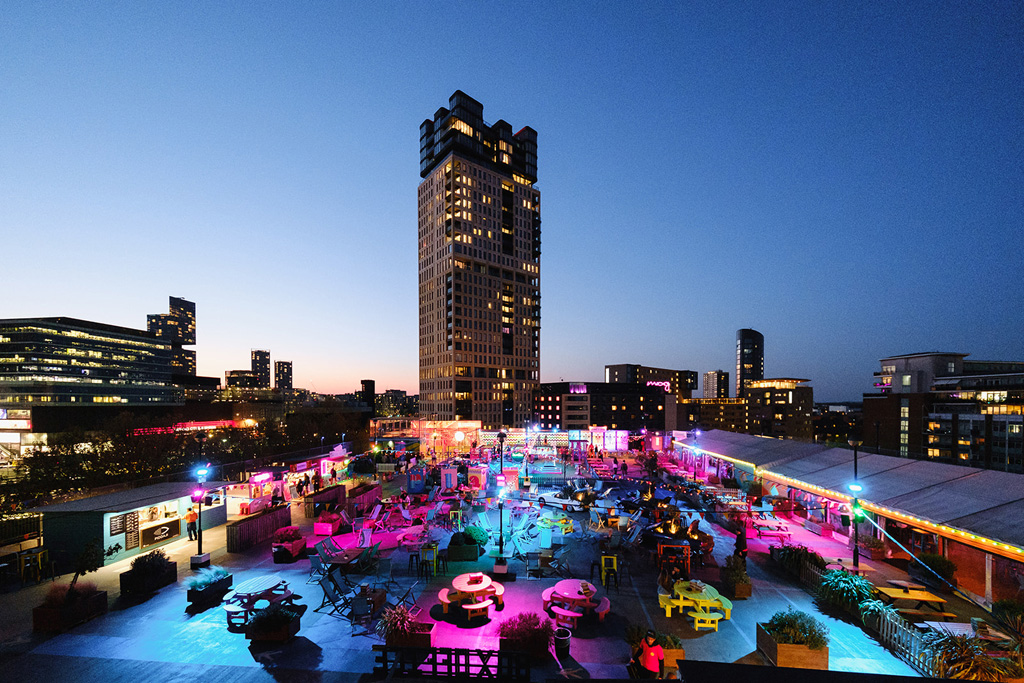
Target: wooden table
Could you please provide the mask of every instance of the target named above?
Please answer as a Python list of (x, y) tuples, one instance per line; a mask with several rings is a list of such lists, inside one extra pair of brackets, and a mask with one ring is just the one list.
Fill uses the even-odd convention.
[[(481, 593), (487, 589), (492, 585), (492, 579), (484, 573), (467, 573), (455, 577), (452, 581), (452, 587), (457, 592), (474, 596)], [(479, 576), (481, 580), (474, 583), (469, 583), (474, 576)]]
[[(596, 588), (588, 582), (578, 579), (563, 579), (555, 584), (554, 589), (555, 594), (573, 603), (590, 602), (596, 592)], [(584, 590), (584, 583), (591, 587), (589, 592)]]
[(270, 603), (282, 601), (289, 598), (293, 595), (287, 588), (287, 583), (279, 574), (256, 577), (243, 582), (236, 587), (233, 592), (240, 604), (250, 610), (256, 608), (259, 601), (266, 599), (268, 607)]
[(859, 575), (869, 572), (877, 571), (872, 567), (861, 563), (855, 568), (852, 563), (852, 559), (835, 558), (826, 560), (826, 568), (831, 567), (836, 567), (852, 574)]
[(923, 605), (928, 604), (939, 612), (947, 600), (939, 596), (933, 594), (925, 590), (912, 590), (899, 588), (876, 586), (876, 590), (883, 598), (887, 602), (892, 604), (899, 600), (904, 600), (917, 601), (917, 605), (915, 609), (920, 609)]
[(963, 635), (977, 637), (992, 642), (1002, 642), (1011, 640), (1010, 636), (988, 625), (985, 634), (975, 632), (972, 623), (942, 622), (924, 621), (922, 625), (937, 631), (948, 633), (954, 635)]
[(339, 553), (329, 555), (329, 562), (332, 567), (338, 566), (345, 568), (353, 564), (362, 554), (365, 549), (361, 548), (345, 548)]
[(706, 610), (720, 605), (718, 591), (709, 585), (705, 585), (704, 589), (700, 591), (694, 591), (689, 588), (690, 581), (678, 581), (673, 587), (674, 594), (678, 596), (681, 601), (690, 601), (696, 604), (699, 609)]
[(902, 589), (904, 588), (912, 590), (926, 590), (926, 586), (908, 581), (901, 580), (887, 579), (887, 583)]

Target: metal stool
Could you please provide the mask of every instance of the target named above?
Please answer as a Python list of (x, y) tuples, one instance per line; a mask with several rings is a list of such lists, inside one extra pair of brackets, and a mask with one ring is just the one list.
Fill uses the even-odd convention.
[(424, 578), (429, 579), (433, 578), (433, 563), (428, 560), (423, 560), (419, 563), (419, 567), (417, 576)]
[(613, 581), (618, 592), (619, 588), (619, 583), (618, 574), (615, 569), (605, 568), (604, 573), (604, 577), (605, 581), (604, 584), (606, 588), (610, 586)]
[(438, 568), (438, 575), (446, 575), (448, 570), (448, 549), (438, 550), (437, 560)]
[(418, 549), (416, 550), (410, 550), (409, 555), (408, 567), (408, 571), (411, 576), (414, 571), (417, 571), (420, 564), (420, 554)]
[(590, 569), (589, 580), (591, 583), (593, 582), (595, 569), (600, 568), (600, 562), (595, 560), (591, 562)]

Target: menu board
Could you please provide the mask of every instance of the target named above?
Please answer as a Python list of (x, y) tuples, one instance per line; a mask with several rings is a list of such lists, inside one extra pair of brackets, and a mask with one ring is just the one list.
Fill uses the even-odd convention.
[(125, 528), (125, 549), (128, 550), (138, 548), (140, 544), (139, 523), (138, 511), (134, 511), (124, 515), (125, 520), (124, 524)]
[(125, 529), (125, 521), (126, 515), (116, 515), (111, 517), (109, 521), (109, 535), (113, 537), (124, 533)]

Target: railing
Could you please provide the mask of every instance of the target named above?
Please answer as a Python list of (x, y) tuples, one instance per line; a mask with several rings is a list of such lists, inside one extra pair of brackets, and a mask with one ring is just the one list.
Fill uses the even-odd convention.
[(895, 614), (883, 613), (873, 618), (868, 625), (876, 630), (882, 644), (894, 652), (925, 676), (936, 678), (943, 677), (937, 665), (934, 656), (930, 655), (925, 647), (923, 635), (919, 631), (903, 618)]
[(344, 505), (346, 500), (346, 487), (343, 485), (334, 485), (326, 488), (314, 493), (304, 496), (303, 501), (304, 516), (307, 518), (316, 518), (324, 503), (332, 503)]
[(799, 577), (801, 582), (816, 592), (822, 581), (822, 577), (826, 570), (820, 568), (807, 562), (803, 562), (800, 568), (800, 573)]
[(278, 528), (291, 525), (291, 512), (288, 505), (270, 508), (262, 512), (236, 521), (226, 525), (226, 531), (227, 551), (234, 553), (242, 552), (255, 546), (260, 542), (270, 539)]
[(350, 517), (361, 516), (360, 512), (365, 512), (368, 504), (375, 501), (381, 497), (381, 488), (379, 484), (364, 484), (348, 490), (346, 501), (346, 510)]
[(26, 513), (9, 516), (0, 520), (0, 547), (21, 541), (37, 538), (41, 535), (42, 514), (37, 514)]
[(489, 650), (478, 650), (455, 648), (417, 648), (374, 645), (373, 649), (376, 653), (374, 675), (392, 677), (447, 677), (497, 679), (503, 681), (520, 681), (528, 683), (531, 677), (530, 657), (527, 653)]

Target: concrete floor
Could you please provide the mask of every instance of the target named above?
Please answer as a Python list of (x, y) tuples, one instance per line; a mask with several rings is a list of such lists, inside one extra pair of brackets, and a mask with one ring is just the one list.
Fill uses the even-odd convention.
[[(0, 595), (0, 660), (4, 671), (23, 681), (48, 681), (67, 678), (77, 681), (231, 681), (235, 680), (320, 681), (367, 679), (374, 666), (371, 646), (381, 641), (374, 636), (361, 636), (344, 620), (314, 612), (322, 597), (319, 586), (307, 583), (309, 561), (286, 565), (272, 564), (269, 542), (241, 555), (225, 552), (223, 527), (204, 533), (204, 548), (212, 552), (213, 561), (232, 570), (235, 583), (270, 572), (283, 575), (308, 607), (298, 637), (285, 645), (264, 649), (250, 648), (243, 635), (226, 631), (224, 611), (215, 607), (195, 615), (186, 614), (185, 586), (179, 581), (139, 604), (121, 604), (116, 576), (127, 568), (127, 561), (87, 576), (110, 594), (111, 612), (58, 637), (31, 633), (31, 608), (41, 603), (48, 584), (16, 588)], [(666, 618), (656, 599), (656, 569), (648, 560), (633, 559), (632, 580), (610, 590), (611, 612), (603, 623), (584, 620), (573, 636), (569, 659), (534, 663), (534, 680), (563, 676), (587, 678), (624, 678), (630, 650), (621, 636), (628, 621), (679, 635), (684, 641), (687, 659), (721, 662), (763, 663), (755, 652), (755, 623), (790, 605), (813, 614), (826, 623), (831, 630), (830, 665), (832, 670), (917, 676), (914, 670), (879, 645), (865, 630), (847, 620), (820, 612), (810, 593), (772, 568), (764, 541), (750, 539), (748, 568), (754, 585), (752, 600), (735, 601), (731, 621), (722, 621), (717, 632), (695, 632), (686, 617)], [(461, 620), (443, 615), (437, 601), (438, 589), (449, 586), (453, 576), (472, 570), (490, 571), (493, 561), (486, 555), (476, 562), (450, 563), (448, 574), (418, 584), (414, 593), (426, 619), (438, 622), (438, 633), (447, 646), (496, 649), (498, 623), (518, 611), (542, 611), (540, 591), (558, 581), (558, 577), (526, 581), (522, 563), (512, 559), (509, 570), (518, 574), (516, 582), (506, 582), (505, 609), (492, 611), (490, 621), (468, 628)], [(382, 554), (391, 556), (399, 595), (418, 580), (407, 571), (407, 552), (398, 548), (394, 533), (383, 536)], [(597, 558), (597, 539), (569, 540), (572, 575), (588, 579), (591, 560)], [(812, 545), (824, 555), (848, 556), (845, 546), (796, 528), (792, 542)], [(720, 565), (733, 548), (733, 535), (703, 521), (700, 528), (716, 536), (715, 558)], [(195, 545), (182, 540), (164, 548), (178, 562), (179, 580), (190, 574), (188, 559)], [(902, 573), (883, 563), (868, 562), (879, 570), (873, 579), (894, 578)], [(293, 508), (293, 522), (311, 535), (311, 520), (303, 519), (300, 508)], [(707, 569), (702, 577), (715, 582), (717, 569)], [(386, 488), (385, 495), (402, 483), (400, 476)]]

